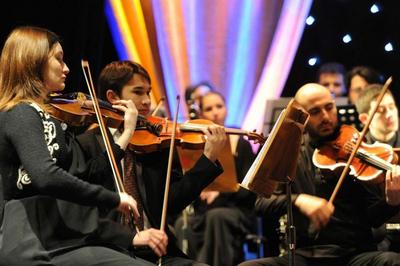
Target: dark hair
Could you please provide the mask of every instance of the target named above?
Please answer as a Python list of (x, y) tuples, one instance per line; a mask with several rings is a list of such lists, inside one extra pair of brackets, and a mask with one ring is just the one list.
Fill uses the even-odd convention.
[[(382, 91), (383, 85), (379, 84), (370, 84), (372, 85), (368, 85), (365, 89), (361, 91), (357, 100), (356, 105), (357, 112), (360, 114), (364, 113), (368, 113), (370, 109), (370, 103), (377, 98), (381, 91)], [(393, 98), (391, 91), (387, 90), (387, 94), (391, 95)]]
[(329, 73), (334, 74), (342, 74), (344, 78), (345, 76), (346, 71), (344, 65), (336, 62), (331, 62), (323, 64), (322, 64), (319, 69), (318, 68), (316, 79), (318, 83), (321, 74)]
[(198, 87), (205, 86), (209, 88), (211, 92), (215, 90), (213, 85), (209, 82), (207, 81), (203, 81), (194, 85), (188, 86), (185, 91), (185, 100), (187, 101), (191, 100), (191, 97), (194, 92)]
[(352, 78), (358, 75), (365, 79), (365, 81), (369, 84), (375, 84), (373, 83), (379, 84), (383, 83), (383, 76), (375, 70), (372, 68), (365, 66), (356, 66), (349, 71), (346, 76), (346, 85), (349, 89), (350, 87)]
[(220, 92), (214, 91), (210, 91), (206, 93), (205, 93), (200, 99), (199, 107), (201, 112), (202, 112), (203, 106), (203, 101), (206, 96), (211, 95), (218, 95), (223, 101), (225, 105), (226, 101), (225, 98)]
[(126, 60), (124, 61), (115, 61), (110, 63), (104, 67), (100, 74), (98, 81), (98, 91), (101, 99), (106, 100), (106, 94), (107, 90), (112, 90), (118, 95), (120, 95), (122, 89), (132, 78), (134, 74), (138, 74), (145, 78), (150, 84), (151, 82), (150, 77), (146, 69), (139, 64), (131, 61)]

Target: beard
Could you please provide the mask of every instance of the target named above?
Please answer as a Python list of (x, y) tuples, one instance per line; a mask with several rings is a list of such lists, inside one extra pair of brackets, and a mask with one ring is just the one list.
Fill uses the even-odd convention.
[(321, 136), (313, 132), (309, 132), (309, 134), (311, 138), (311, 146), (315, 148), (317, 148), (323, 145), (324, 145), (324, 143), (332, 141), (338, 138), (340, 134), (340, 126), (339, 124), (335, 126), (333, 132), (328, 135), (324, 136)]

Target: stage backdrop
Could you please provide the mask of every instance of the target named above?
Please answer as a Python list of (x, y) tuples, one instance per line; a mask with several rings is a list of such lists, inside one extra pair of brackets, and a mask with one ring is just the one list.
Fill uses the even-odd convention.
[(279, 98), (291, 67), (305, 24), (312, 0), (141, 0), (106, 0), (105, 11), (120, 59), (130, 59), (141, 63), (150, 73), (153, 83), (153, 97), (156, 101), (165, 95), (167, 100), (167, 110), (176, 110), (176, 95), (181, 95), (180, 121), (187, 119), (187, 111), (184, 102), (184, 91), (186, 87), (207, 80), (226, 97), (228, 110), (227, 125), (261, 130), (266, 98)]

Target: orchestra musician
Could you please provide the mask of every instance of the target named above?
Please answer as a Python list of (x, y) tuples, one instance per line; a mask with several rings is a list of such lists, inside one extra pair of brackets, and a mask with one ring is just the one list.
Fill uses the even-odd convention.
[[(134, 255), (156, 263), (158, 257), (154, 252), (154, 245), (159, 245), (159, 249), (166, 251), (162, 259), (162, 265), (204, 265), (190, 259), (177, 247), (173, 236), (168, 228), (166, 230), (167, 244), (162, 244), (165, 238), (164, 233), (159, 230), (160, 226), (166, 173), (168, 160), (168, 149), (162, 149), (158, 151), (146, 153), (135, 152), (128, 148), (119, 151), (123, 159), (119, 165), (122, 170), (130, 166), (135, 170), (132, 175), (124, 170), (124, 180), (134, 180), (137, 184), (138, 193), (135, 195), (142, 206), (142, 225), (139, 233), (131, 232), (130, 237), (134, 238), (135, 246)], [(226, 135), (223, 127), (214, 125), (205, 129), (203, 133), (207, 136), (203, 154), (192, 169), (183, 174), (179, 164), (175, 162), (173, 168), (170, 191), (168, 198), (168, 215), (179, 214), (184, 208), (200, 195), (201, 191), (217, 177), (223, 171), (216, 159), (226, 140)], [(102, 99), (111, 103), (121, 100), (131, 100), (135, 105), (140, 115), (147, 116), (150, 110), (151, 79), (147, 71), (139, 64), (129, 61), (114, 61), (107, 65), (101, 72), (98, 83), (99, 94)], [(99, 137), (99, 128), (95, 128), (78, 137), (80, 143), (83, 148), (88, 159), (97, 157), (102, 155), (104, 151), (104, 145)], [(98, 177), (92, 181), (112, 189), (110, 185), (111, 171)], [(118, 129), (109, 129), (114, 139), (121, 135)], [(138, 248), (149, 246), (151, 250)], [(128, 156), (135, 158), (128, 161)]]
[[(99, 209), (114, 209), (127, 214), (130, 210), (134, 212), (137, 220), (139, 215), (136, 202), (131, 196), (125, 193), (118, 193), (84, 181), (70, 173), (85, 175), (89, 173), (84, 162), (75, 159), (84, 158), (72, 136), (68, 131), (68, 126), (49, 115), (47, 102), (49, 93), (63, 90), (69, 69), (64, 61), (63, 50), (58, 36), (49, 30), (35, 27), (19, 27), (12, 31), (8, 37), (2, 50), (0, 61), (0, 119), (2, 126), (0, 130), (0, 174), (2, 178), (2, 193), (4, 197), (4, 208), (0, 231), (0, 265), (118, 265), (153, 265), (149, 262), (129, 255), (121, 249), (118, 240), (112, 241), (109, 236), (110, 229), (121, 226), (110, 220), (98, 218)], [(126, 116), (128, 127), (134, 125), (136, 118), (133, 112), (133, 103), (117, 102), (115, 108), (129, 109)], [(129, 129), (122, 134), (131, 135), (133, 129)]]
[[(200, 194), (200, 198), (194, 202), (194, 215), (188, 217), (188, 228), (184, 234), (188, 240), (189, 254), (198, 260), (215, 266), (228, 265), (236, 265), (243, 260), (244, 256), (242, 247), (245, 235), (252, 231), (254, 224), (255, 217), (252, 207), (255, 202), (256, 196), (254, 193), (240, 187), (238, 192), (234, 192), (204, 191)], [(241, 182), (254, 160), (255, 156), (249, 142), (241, 136), (235, 135), (229, 135), (230, 145), (234, 159), (237, 182)], [(227, 114), (227, 110), (224, 97), (219, 93), (215, 91), (206, 92), (199, 100), (200, 113), (200, 117), (211, 121), (220, 125), (224, 125)], [(183, 237), (182, 229), (183, 218), (181, 217), (176, 221), (175, 228), (180, 244)]]
[[(296, 176), (292, 185), (293, 195), (293, 218), (296, 229), (296, 248), (294, 258), (296, 265), (400, 265), (400, 255), (393, 252), (377, 251), (372, 235), (371, 227), (376, 227), (399, 211), (399, 200), (391, 193), (387, 194), (387, 199), (377, 196), (378, 186), (361, 182), (350, 176), (346, 176), (333, 204), (328, 201), (337, 182), (338, 177), (316, 168), (312, 161), (312, 156), (315, 149), (322, 146), (328, 141), (336, 139), (340, 132), (335, 103), (328, 89), (318, 84), (311, 83), (303, 86), (297, 91), (295, 98), (310, 115), (308, 123), (306, 127), (307, 133), (301, 149), (296, 172)], [(256, 202), (256, 210), (265, 215), (265, 219), (283, 215), (286, 211), (286, 195), (278, 192), (269, 198), (258, 198)], [(257, 265), (290, 265), (288, 254), (280, 257), (273, 257), (243, 262), (240, 266)], [(399, 182), (400, 174), (399, 167), (394, 167), (392, 171), (386, 171), (386, 190), (399, 192)]]
[[(394, 148), (400, 147), (400, 135), (398, 122), (398, 109), (392, 93), (388, 90), (385, 94), (378, 108), (377, 112), (373, 118), (369, 126), (369, 130), (365, 137), (365, 141), (370, 144), (377, 142), (385, 143), (388, 144)], [(365, 87), (360, 93), (356, 102), (356, 106), (361, 123), (365, 125), (371, 114), (373, 108), (377, 102), (377, 98), (383, 87), (381, 84), (372, 84)], [(398, 240), (398, 229), (388, 230), (388, 234), (385, 233), (387, 225), (386, 224), (374, 232), (377, 239), (381, 240), (381, 241), (378, 247), (383, 250), (399, 251), (400, 240)], [(389, 224), (399, 224), (400, 220), (399, 214), (386, 221)], [(400, 193), (395, 193), (393, 197), (400, 197)]]

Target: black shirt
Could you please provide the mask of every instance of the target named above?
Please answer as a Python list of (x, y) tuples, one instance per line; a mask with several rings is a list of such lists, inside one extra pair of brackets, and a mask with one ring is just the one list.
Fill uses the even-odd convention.
[[(376, 250), (376, 246), (373, 241), (371, 229), (372, 226), (377, 227), (398, 211), (399, 207), (393, 207), (388, 205), (383, 198), (379, 196), (379, 188), (356, 180), (349, 176), (347, 176), (340, 189), (334, 202), (335, 210), (328, 224), (318, 233), (311, 229), (309, 219), (305, 216), (295, 207), (293, 207), (294, 222), (296, 227), (297, 247), (297, 253), (308, 257), (339, 257), (358, 253), (363, 251)], [(297, 167), (297, 173), (292, 188), (294, 195), (293, 200), (298, 194), (303, 193), (320, 197), (329, 200), (338, 180), (338, 176), (329, 176), (323, 173), (312, 164), (312, 155), (314, 151), (310, 144), (310, 142), (307, 138), (302, 147)], [(278, 217), (286, 213), (286, 199), (283, 189), (270, 198), (258, 198), (256, 204), (257, 211), (262, 212), (267, 217)]]

